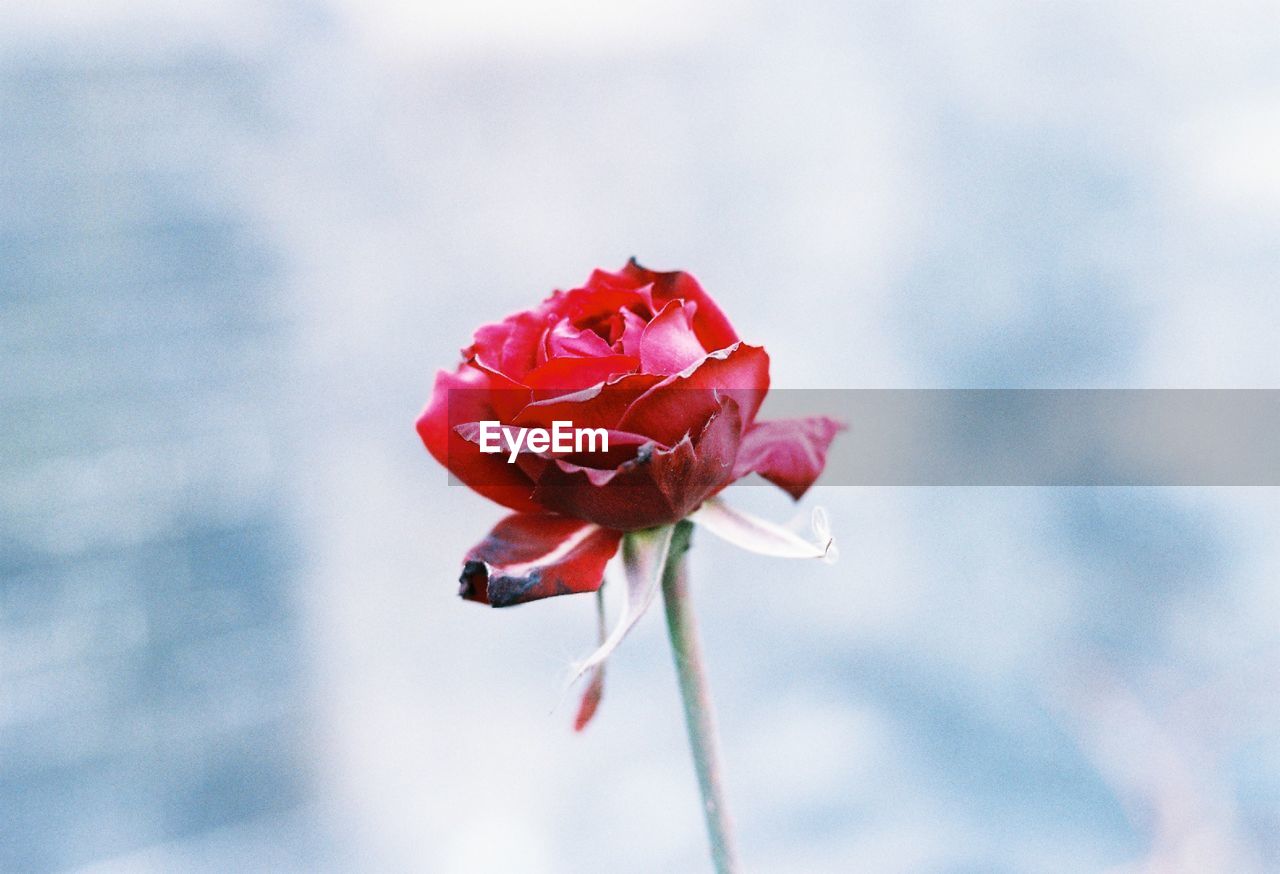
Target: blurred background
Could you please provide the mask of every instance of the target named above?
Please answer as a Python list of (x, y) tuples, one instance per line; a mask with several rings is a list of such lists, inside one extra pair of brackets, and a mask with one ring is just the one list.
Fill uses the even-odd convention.
[[(568, 663), (593, 647), (594, 601), (575, 596), (494, 612), (455, 597), (459, 560), (502, 511), (448, 482), (412, 431), (437, 367), (453, 366), (472, 329), (635, 255), (650, 266), (694, 271), (748, 339), (769, 345), (777, 387), (1277, 387), (1280, 383), (1280, 7), (1275, 3), (864, 3), (404, 4), (389, 0), (193, 3), (85, 1), (4, 5), (0, 20), (0, 870), (7, 872), (701, 872), (710, 868), (665, 631), (651, 614), (613, 657), (598, 719), (580, 736), (561, 694)], [(770, 489), (736, 489), (735, 502), (778, 520), (825, 505), (844, 555), (838, 566), (759, 560), (703, 536), (692, 553), (694, 579), (744, 858), (758, 872), (1231, 872), (1280, 871), (1280, 497), (1275, 489), (816, 488), (798, 509)]]

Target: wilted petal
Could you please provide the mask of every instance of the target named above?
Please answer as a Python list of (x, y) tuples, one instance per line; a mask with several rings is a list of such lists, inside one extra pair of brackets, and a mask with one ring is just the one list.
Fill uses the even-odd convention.
[(835, 561), (836, 555), (825, 513), (821, 508), (815, 508), (812, 521), (816, 542), (810, 541), (779, 525), (732, 508), (721, 499), (710, 499), (688, 518), (729, 542), (743, 549), (763, 555), (785, 558), (820, 558), (830, 562)]
[(534, 498), (550, 509), (620, 530), (631, 531), (678, 522), (730, 481), (741, 430), (741, 420), (735, 400), (725, 396), (697, 435), (685, 437), (669, 448), (641, 448), (634, 458), (609, 471), (589, 470), (558, 459), (530, 475), (537, 474)]
[(462, 597), (500, 607), (557, 595), (596, 591), (601, 583), (605, 565), (616, 552), (622, 534), (590, 523), (546, 513), (516, 513), (505, 518), (494, 527), (487, 537), (467, 554), (460, 580)]
[(829, 447), (836, 434), (848, 427), (835, 419), (816, 417), (756, 422), (743, 436), (734, 470), (734, 479), (755, 472), (782, 488), (798, 501), (823, 471)]
[(571, 682), (575, 681), (585, 673), (602, 664), (617, 647), (651, 605), (660, 587), (673, 536), (674, 526), (663, 527), (627, 534), (623, 542), (623, 558), (626, 575), (622, 612), (618, 622), (603, 643), (586, 659), (577, 665)]
[[(602, 697), (605, 665), (603, 661), (591, 668), (590, 679), (581, 699), (574, 723), (575, 731), (581, 732), (594, 716)], [(603, 646), (607, 638), (607, 630), (604, 597), (604, 586), (596, 591), (597, 611), (597, 632), (599, 645)]]

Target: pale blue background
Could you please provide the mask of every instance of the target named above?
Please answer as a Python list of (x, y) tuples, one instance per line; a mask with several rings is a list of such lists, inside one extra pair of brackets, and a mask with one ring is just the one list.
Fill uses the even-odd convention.
[[(1280, 11), (1274, 3), (853, 4), (404, 4), (386, 2), (176, 4), (118, 0), (0, 11), (0, 870), (19, 872), (699, 872), (708, 863), (662, 623), (649, 616), (614, 658), (598, 722), (576, 737), (560, 693), (568, 663), (591, 648), (589, 597), (492, 612), (454, 597), (458, 561), (501, 511), (447, 482), (411, 430), (437, 367), (450, 365), (472, 328), (628, 258), (695, 271), (749, 339), (769, 345), (776, 385), (798, 387), (1276, 387), (1280, 382)], [(753, 872), (1246, 874), (1280, 870), (1280, 499), (1274, 489), (816, 489), (803, 504), (827, 506), (844, 556), (836, 567), (755, 559), (701, 536), (692, 564), (744, 856)], [(732, 499), (780, 520), (796, 512), (783, 496), (746, 488)]]

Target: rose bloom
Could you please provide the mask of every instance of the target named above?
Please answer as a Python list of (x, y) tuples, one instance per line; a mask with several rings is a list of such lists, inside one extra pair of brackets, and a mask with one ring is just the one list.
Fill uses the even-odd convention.
[[(416, 425), (428, 451), (462, 483), (514, 511), (466, 556), (461, 580), (463, 597), (497, 606), (600, 588), (605, 563), (616, 551), (623, 533), (678, 522), (735, 480), (755, 472), (799, 499), (821, 472), (829, 444), (842, 425), (825, 417), (760, 422), (755, 418), (769, 386), (769, 358), (763, 348), (743, 343), (720, 308), (689, 273), (648, 271), (633, 260), (617, 273), (596, 270), (582, 288), (556, 292), (536, 307), (479, 328), (455, 372), (439, 371), (431, 398)], [(498, 421), (511, 428), (552, 428), (555, 421), (571, 421), (574, 427), (607, 429), (609, 452), (520, 452), (515, 464), (506, 455), (480, 452), (480, 422)]]

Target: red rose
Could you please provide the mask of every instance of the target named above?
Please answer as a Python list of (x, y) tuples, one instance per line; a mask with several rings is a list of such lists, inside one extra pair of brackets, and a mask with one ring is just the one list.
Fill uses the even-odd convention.
[[(632, 260), (618, 274), (597, 270), (583, 287), (555, 293), (535, 308), (479, 328), (457, 371), (438, 373), (431, 399), (416, 425), (431, 454), (473, 490), (516, 511), (468, 554), (462, 577), (462, 596), (499, 607), (553, 595), (597, 590), (605, 563), (616, 551), (623, 532), (678, 522), (734, 480), (755, 471), (799, 499), (821, 472), (829, 444), (841, 425), (827, 418), (758, 422), (755, 417), (769, 386), (768, 357), (763, 348), (741, 342), (726, 316), (689, 273), (648, 271)], [(481, 422), (499, 422), (514, 429), (551, 428), (555, 420), (608, 431), (609, 452), (518, 451), (515, 458), (481, 451)]]

